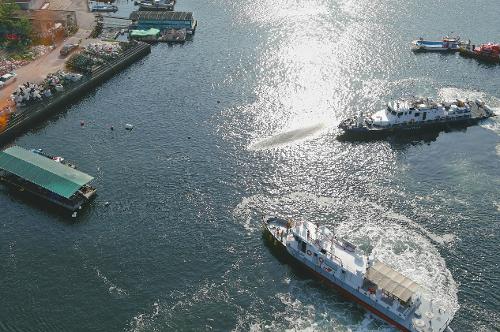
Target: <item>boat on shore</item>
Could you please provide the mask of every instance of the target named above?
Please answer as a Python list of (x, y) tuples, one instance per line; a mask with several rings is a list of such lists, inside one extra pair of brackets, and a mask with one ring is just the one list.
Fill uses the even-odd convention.
[(77, 169), (76, 165), (67, 161), (66, 160), (64, 157), (58, 156), (48, 155), (50, 154), (45, 153), (43, 149), (39, 148), (37, 149), (31, 149), (30, 151), (34, 153), (38, 154), (45, 157), (49, 159), (57, 162), (70, 167), (74, 169)]
[[(449, 37), (447, 36), (442, 38), (442, 40), (438, 41), (433, 41), (425, 40), (421, 37), (419, 40), (414, 40), (411, 44), (411, 49), (415, 52), (429, 51), (446, 52), (459, 51), (460, 47), (468, 44), (461, 41), (459, 37)], [(468, 43), (470, 44), (470, 40)]]
[(344, 134), (353, 137), (362, 137), (366, 138), (383, 136), (398, 132), (403, 132), (410, 133), (428, 129), (446, 129), (449, 125), (465, 127), (477, 124), (480, 120), (495, 116), (495, 113), (482, 101), (478, 99), (474, 101), (459, 99), (451, 101), (442, 101), (438, 102), (428, 98), (415, 98), (407, 100), (402, 99), (392, 103), (388, 103), (386, 108), (365, 117), (361, 111), (357, 116), (343, 120), (338, 127), (343, 130)]
[(411, 332), (440, 332), (447, 331), (452, 332), (448, 325), (452, 319), (452, 314), (438, 304), (434, 299), (430, 299), (424, 296), (420, 286), (415, 282), (374, 257), (366, 255), (354, 245), (342, 239), (337, 238), (331, 230), (324, 226), (318, 226), (310, 222), (296, 222), (274, 217), (263, 219), (264, 232), (274, 245), (284, 250), (302, 266), (347, 298), (357, 303), (384, 321), (402, 331)]

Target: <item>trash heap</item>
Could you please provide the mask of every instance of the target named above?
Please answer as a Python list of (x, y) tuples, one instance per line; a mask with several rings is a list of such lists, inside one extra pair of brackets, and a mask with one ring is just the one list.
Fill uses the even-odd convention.
[(11, 98), (18, 107), (32, 105), (42, 100), (50, 98), (53, 95), (59, 92), (64, 91), (64, 87), (74, 82), (78, 81), (82, 78), (82, 74), (68, 73), (61, 71), (56, 72), (58, 73), (50, 74), (39, 84), (28, 82), (18, 86), (18, 88), (12, 93)]
[(116, 59), (120, 57), (123, 52), (122, 47), (119, 43), (111, 43), (102, 42), (98, 43), (94, 43), (87, 45), (83, 51), (79, 53), (74, 55), (67, 61), (66, 65), (73, 70), (86, 73), (91, 72), (93, 67), (101, 65), (105, 63)]
[(29, 63), (31, 61), (25, 60), (0, 60), (0, 76), (5, 75), (3, 74), (9, 73), (13, 71), (17, 68), (25, 65)]

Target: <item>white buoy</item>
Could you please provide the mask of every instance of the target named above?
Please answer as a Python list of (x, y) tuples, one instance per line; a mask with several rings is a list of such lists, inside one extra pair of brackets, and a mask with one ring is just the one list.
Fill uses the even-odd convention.
[(133, 125), (131, 124), (125, 124), (125, 129), (128, 130), (132, 130), (133, 129)]
[(77, 217), (77, 212), (75, 212), (77, 211), (73, 212), (72, 217), (75, 218)]

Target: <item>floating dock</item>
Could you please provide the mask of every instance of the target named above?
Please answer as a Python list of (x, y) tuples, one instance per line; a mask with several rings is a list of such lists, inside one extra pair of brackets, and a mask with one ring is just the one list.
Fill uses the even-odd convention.
[(75, 211), (79, 209), (96, 195), (96, 189), (88, 185), (94, 178), (69, 166), (56, 161), (34, 152), (26, 150), (18, 146), (14, 146), (0, 152), (0, 181), (20, 191), (25, 191), (71, 211)]
[(151, 47), (149, 44), (140, 42), (132, 42), (132, 44), (125, 50), (118, 59), (103, 64), (93, 69), (89, 75), (85, 75), (82, 79), (73, 85), (69, 86), (66, 90), (55, 95), (50, 99), (41, 101), (33, 105), (24, 107), (19, 111), (14, 113), (8, 121), (4, 128), (0, 128), (0, 145), (22, 133), (30, 127), (35, 122), (43, 120), (51, 114), (63, 110), (63, 106), (80, 99), (86, 92), (96, 87), (106, 80), (138, 60), (151, 53)]
[(130, 20), (132, 20), (132, 25), (134, 29), (146, 30), (152, 28), (163, 30), (172, 29), (186, 29), (187, 32), (191, 34), (195, 32), (197, 25), (197, 21), (193, 19), (193, 15), (192, 12), (155, 11), (135, 11), (130, 14)]

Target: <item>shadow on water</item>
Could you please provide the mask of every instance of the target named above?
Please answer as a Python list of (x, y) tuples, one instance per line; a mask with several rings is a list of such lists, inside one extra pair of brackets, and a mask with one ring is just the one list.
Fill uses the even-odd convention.
[(450, 133), (457, 132), (466, 133), (468, 128), (467, 126), (459, 125), (448, 125), (443, 128), (437, 128), (407, 132), (390, 133), (383, 135), (379, 135), (371, 137), (367, 136), (354, 136), (344, 133), (337, 136), (336, 139), (341, 142), (362, 143), (382, 141), (386, 141), (390, 144), (392, 148), (399, 150), (413, 146), (426, 144), (428, 145), (436, 141), (439, 136), (443, 133)]
[(69, 225), (77, 223), (88, 214), (93, 205), (95, 205), (95, 199), (92, 200), (82, 207), (82, 209), (77, 211), (77, 217), (72, 217), (73, 212), (68, 210), (49, 201), (46, 201), (38, 197), (31, 193), (25, 191), (21, 191), (13, 187), (0, 183), (0, 194), (3, 194), (11, 200), (15, 202), (33, 209), (41, 211), (48, 215), (55, 217), (58, 221)]

